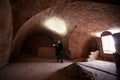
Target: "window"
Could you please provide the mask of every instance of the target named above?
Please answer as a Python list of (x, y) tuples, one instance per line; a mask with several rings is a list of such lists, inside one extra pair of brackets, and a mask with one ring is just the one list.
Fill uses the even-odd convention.
[(103, 52), (108, 54), (112, 54), (116, 52), (114, 40), (112, 36), (113, 35), (105, 35), (107, 36), (102, 36), (101, 40), (102, 38), (102, 42)]

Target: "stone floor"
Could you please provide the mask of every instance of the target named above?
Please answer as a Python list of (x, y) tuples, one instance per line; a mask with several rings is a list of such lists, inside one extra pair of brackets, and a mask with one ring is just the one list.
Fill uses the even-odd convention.
[[(74, 61), (64, 60), (64, 63), (60, 63), (55, 61), (55, 59), (39, 59), (39, 61), (34, 61), (36, 60), (30, 61), (26, 60), (28, 61), (25, 62), (21, 60), (20, 62), (15, 62), (11, 63), (4, 67), (0, 69), (0, 80), (49, 80), (47, 79), (52, 80), (67, 80), (66, 77), (61, 75), (56, 72), (61, 69), (62, 69), (67, 66), (68, 66), (73, 63), (74, 63)], [(120, 80), (120, 79), (117, 79), (116, 76), (117, 75), (116, 72), (116, 67), (114, 63), (110, 62), (103, 61), (97, 60), (93, 61), (85, 62), (77, 62), (77, 66), (78, 65), (91, 72), (95, 75), (95, 79), (98, 80)], [(73, 74), (75, 73), (71, 73), (69, 74)]]
[(84, 69), (91, 71), (93, 73), (94, 73), (95, 76), (97, 80), (116, 80), (120, 80), (120, 78), (118, 79), (118, 77), (116, 76), (118, 76), (116, 72), (116, 67), (115, 63), (105, 61), (95, 60), (94, 61), (84, 62), (78, 62), (77, 64), (83, 67), (84, 67)]

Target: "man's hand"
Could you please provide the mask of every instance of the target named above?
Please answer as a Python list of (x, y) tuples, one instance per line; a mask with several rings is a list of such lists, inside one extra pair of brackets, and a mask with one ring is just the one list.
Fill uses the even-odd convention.
[(55, 46), (55, 44), (52, 45)]

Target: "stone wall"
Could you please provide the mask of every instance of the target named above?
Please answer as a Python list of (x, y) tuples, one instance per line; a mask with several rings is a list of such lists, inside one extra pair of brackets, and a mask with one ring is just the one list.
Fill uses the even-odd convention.
[[(54, 43), (54, 42), (50, 37), (43, 34), (34, 34), (34, 35), (27, 37), (26, 40), (24, 40), (23, 44), (22, 44), (20, 52), (23, 53), (28, 54), (32, 54), (37, 56), (38, 54), (38, 48), (42, 47), (44, 49), (45, 47), (48, 48), (53, 48), (52, 44)], [(39, 56), (42, 55), (46, 54), (43, 52), (41, 52), (39, 51)], [(48, 52), (50, 53), (45, 56), (46, 58), (48, 56), (49, 58), (49, 56), (51, 53), (52, 52)], [(54, 57), (54, 56), (53, 55), (53, 57)], [(44, 51), (44, 50), (43, 50), (43, 51)]]
[(120, 55), (120, 41), (119, 43), (120, 39), (120, 33), (117, 33), (113, 35), (115, 42), (116, 49), (117, 53), (119, 53)]
[(1, 67), (7, 64), (9, 59), (10, 51), (11, 47), (12, 35), (12, 28), (13, 30), (12, 25), (12, 15), (11, 6), (9, 2), (9, 0), (0, 0), (0, 67)]
[[(68, 50), (69, 54), (69, 58), (70, 57), (74, 59), (76, 58), (87, 57), (89, 54), (89, 49), (91, 44), (90, 42), (93, 36), (93, 33), (104, 31), (109, 29), (118, 27), (119, 29), (120, 23), (120, 6), (113, 5), (107, 4), (95, 3), (91, 2), (87, 2), (79, 1), (81, 2), (66, 3), (62, 3), (64, 4), (54, 6), (43, 11), (39, 13), (31, 18), (22, 26), (14, 39), (14, 44), (13, 48), (15, 45), (17, 49), (13, 49), (15, 50), (19, 49), (20, 46), (26, 37), (32, 33), (34, 33), (33, 32), (29, 30), (35, 29), (35, 28), (39, 30), (39, 32), (43, 32), (43, 34), (50, 35), (53, 37), (57, 37), (51, 33), (53, 31), (49, 30), (48, 30), (44, 32), (43, 29), (46, 30), (46, 29), (43, 24), (44, 21), (49, 18), (53, 17), (57, 17), (64, 20), (66, 24), (67, 29), (68, 33), (67, 31), (68, 34), (64, 36), (58, 36), (64, 41), (66, 46), (65, 45), (65, 50)], [(66, 54), (68, 54), (67, 52)], [(66, 40), (68, 41), (65, 41)], [(66, 44), (67, 43), (69, 44)]]

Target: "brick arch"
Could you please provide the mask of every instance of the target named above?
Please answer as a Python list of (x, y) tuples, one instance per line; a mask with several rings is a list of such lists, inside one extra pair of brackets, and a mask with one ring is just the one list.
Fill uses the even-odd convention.
[[(88, 2), (83, 2), (79, 1), (81, 2), (67, 3), (65, 3), (61, 5), (56, 5), (53, 7), (49, 8), (46, 10), (39, 13), (28, 20), (21, 28), (18, 32), (13, 42), (13, 50), (20, 51), (16, 49), (18, 49), (21, 43), (20, 42), (24, 41), (24, 38), (31, 33), (36, 31), (34, 30), (39, 30), (45, 32), (49, 32), (46, 34), (57, 38), (58, 37), (62, 38), (65, 41), (69, 40), (69, 43), (66, 42), (67, 48), (68, 48), (70, 53), (69, 53), (72, 58), (78, 58), (82, 57), (83, 54), (87, 54), (82, 52), (87, 49), (83, 48), (86, 43), (89, 39), (89, 36), (90, 38), (92, 31), (93, 33), (95, 32), (104, 31), (106, 30), (114, 27), (114, 25), (120, 25), (119, 23), (119, 19), (117, 16), (119, 16), (119, 11), (118, 12), (119, 7), (113, 5), (103, 4)], [(51, 31), (46, 29), (42, 24), (42, 22), (48, 18), (53, 16), (56, 16), (61, 18), (65, 20), (67, 24), (68, 36), (70, 32), (71, 33), (72, 33), (70, 38), (66, 39), (67, 36), (62, 37), (62, 36), (52, 33)], [(75, 30), (71, 31), (73, 30), (75, 25), (77, 25), (77, 29), (76, 27)], [(117, 11), (118, 13), (114, 13), (114, 11)], [(70, 45), (67, 45), (68, 43)], [(87, 5), (90, 4), (92, 5)], [(116, 16), (114, 16), (115, 14)], [(100, 6), (102, 7), (99, 7)], [(15, 48), (16, 47), (18, 48)]]
[[(21, 45), (27, 36), (32, 35), (35, 33), (41, 33), (46, 35), (50, 37), (54, 40), (60, 39), (64, 39), (62, 38), (66, 36), (62, 36), (51, 31), (44, 27), (43, 23), (42, 25), (43, 20), (47, 19), (45, 17), (43, 17), (49, 13), (46, 13), (50, 11), (49, 10), (48, 8), (48, 11), (43, 12), (45, 11), (39, 13), (31, 18), (24, 24), (22, 26), (17, 33), (14, 39), (13, 40), (12, 49), (11, 53), (11, 57), (15, 57), (18, 56), (20, 49)], [(53, 8), (50, 9), (51, 11), (52, 9)]]
[(101, 36), (111, 35), (113, 34), (109, 31), (106, 31), (102, 32)]

